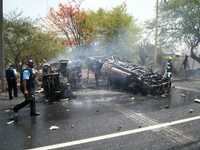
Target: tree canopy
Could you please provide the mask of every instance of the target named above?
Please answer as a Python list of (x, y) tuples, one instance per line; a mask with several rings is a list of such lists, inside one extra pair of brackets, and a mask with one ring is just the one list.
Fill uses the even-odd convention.
[(21, 14), (17, 13), (11, 13), (13, 14), (5, 18), (4, 19), (4, 40), (6, 59), (6, 64), (10, 63), (14, 63), (19, 69), (19, 62), (23, 63), (26, 59), (31, 58), (38, 64), (44, 60), (45, 59), (49, 59), (56, 56), (56, 54), (57, 54), (64, 49), (63, 43), (63, 39), (62, 38), (58, 38), (58, 36), (53, 33), (48, 32), (44, 32), (34, 25), (35, 23), (28, 18), (21, 17)]
[(70, 1), (70, 2), (63, 4), (65, 3), (60, 3), (57, 8), (52, 8), (50, 9), (45, 23), (46, 23), (54, 29), (61, 32), (65, 35), (66, 39), (66, 43), (65, 41), (66, 46), (82, 45), (83, 43), (84, 45), (87, 40), (87, 29), (83, 26), (86, 16), (85, 12), (80, 10), (80, 2), (74, 1)]
[(93, 40), (93, 42), (97, 42), (100, 43), (100, 47), (97, 48), (102, 49), (104, 50), (104, 54), (112, 55), (116, 55), (132, 59), (135, 47), (135, 45), (139, 38), (140, 32), (141, 29), (139, 27), (135, 22), (134, 18), (127, 13), (127, 11), (125, 3), (122, 4), (109, 10), (100, 9), (96, 11), (89, 11), (86, 13), (88, 17), (87, 16), (86, 22), (89, 26), (92, 32), (90, 33)]
[(163, 37), (163, 39), (169, 43), (170, 42), (178, 41), (185, 42), (188, 46), (190, 49), (192, 58), (197, 61), (200, 62), (200, 57), (197, 56), (194, 50), (199, 47), (200, 41), (200, 1), (198, 0), (169, 0), (166, 2), (161, 4), (161, 11), (160, 18), (161, 16), (160, 27), (161, 37)]
[[(58, 8), (51, 8), (47, 19), (47, 23), (51, 25), (53, 29), (60, 31), (66, 36), (66, 40), (67, 46), (83, 46), (88, 48), (92, 48), (94, 53), (94, 49), (101, 49), (100, 51), (104, 50), (104, 52), (111, 54), (116, 54), (121, 55), (123, 52), (124, 56), (129, 56), (131, 51), (133, 50), (133, 46), (139, 38), (140, 28), (136, 25), (135, 21), (132, 16), (130, 16), (127, 12), (125, 3), (122, 4), (110, 10), (105, 10), (101, 8), (96, 11), (90, 11), (80, 10), (80, 4), (73, 1), (65, 4), (59, 4)], [(98, 42), (101, 46), (95, 47)], [(87, 50), (82, 47), (81, 49)], [(89, 53), (91, 54), (91, 50)], [(86, 51), (83, 52), (86, 53)]]

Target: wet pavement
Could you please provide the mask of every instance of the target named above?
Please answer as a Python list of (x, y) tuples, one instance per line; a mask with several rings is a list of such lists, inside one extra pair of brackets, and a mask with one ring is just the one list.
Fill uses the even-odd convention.
[[(19, 112), (18, 122), (9, 124), (7, 124), (9, 117), (13, 114), (5, 109), (0, 110), (0, 139), (1, 143), (0, 148), (2, 150), (16, 150), (27, 149), (46, 146), (50, 145), (52, 149), (57, 149), (51, 145), (62, 143), (67, 143), (73, 141), (79, 141), (74, 145), (68, 145), (59, 149), (76, 150), (172, 150), (188, 150), (192, 149), (196, 150), (200, 150), (200, 120), (196, 120), (154, 130), (150, 130), (143, 132), (105, 139), (81, 144), (79, 140), (86, 139), (94, 137), (95, 141), (99, 136), (111, 135), (114, 133), (119, 133), (125, 131), (142, 129), (145, 127), (157, 125), (168, 122), (199, 116), (200, 112), (200, 104), (194, 102), (194, 98), (200, 98), (200, 94), (198, 91), (198, 85), (195, 81), (197, 87), (196, 90), (186, 90), (179, 88), (172, 88), (171, 94), (168, 98), (157, 96), (151, 96), (131, 95), (133, 94), (117, 91), (98, 89), (82, 89), (75, 92), (77, 98), (73, 100), (69, 100), (65, 99), (58, 102), (48, 103), (43, 97), (38, 97), (37, 108), (41, 115), (38, 117), (29, 117), (29, 108), (25, 108)], [(184, 87), (182, 82), (180, 82), (174, 86), (186, 88)], [(56, 126), (60, 128), (54, 130), (50, 130), (50, 126)], [(187, 84), (189, 89), (190, 84)]]

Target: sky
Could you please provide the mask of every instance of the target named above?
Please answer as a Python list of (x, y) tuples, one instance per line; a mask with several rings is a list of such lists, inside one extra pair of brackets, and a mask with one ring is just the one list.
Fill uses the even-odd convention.
[[(86, 10), (97, 10), (98, 8), (111, 9), (111, 8), (123, 3), (124, 1), (127, 5), (127, 10), (130, 15), (134, 16), (137, 21), (142, 23), (146, 20), (151, 19), (155, 16), (155, 6), (156, 0), (85, 0), (82, 4), (82, 8)], [(38, 18), (46, 16), (49, 8), (58, 6), (59, 2), (64, 1), (66, 2), (68, 0), (3, 0), (4, 12), (6, 14), (15, 10), (23, 11), (23, 16), (28, 16), (32, 18)]]

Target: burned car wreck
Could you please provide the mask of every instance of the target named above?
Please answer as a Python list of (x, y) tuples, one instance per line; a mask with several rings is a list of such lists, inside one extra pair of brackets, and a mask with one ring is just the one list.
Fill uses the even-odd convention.
[[(151, 69), (140, 66), (113, 56), (111, 57), (89, 57), (86, 62), (88, 69), (92, 71), (94, 75), (97, 87), (101, 86), (103, 81), (103, 85), (109, 88), (121, 89), (129, 91), (134, 94), (140, 93), (143, 95), (151, 94), (152, 95), (159, 95), (166, 94), (170, 93), (171, 85), (171, 79), (166, 76), (159, 73), (155, 72)], [(81, 88), (81, 83), (82, 73), (81, 75), (82, 70), (80, 61), (61, 60), (50, 64), (44, 64), (43, 69), (43, 85), (44, 91), (46, 98), (50, 99), (59, 98), (74, 98), (73, 90)]]
[(42, 84), (42, 85), (44, 89), (44, 94), (46, 98), (50, 100), (64, 98), (75, 98), (74, 94), (72, 93), (72, 89), (76, 88), (77, 86), (77, 82), (79, 82), (80, 84), (81, 78), (81, 67), (79, 63), (77, 67), (77, 63), (74, 65), (71, 64), (70, 68), (69, 65), (69, 60), (62, 60), (52, 63), (47, 63), (43, 65)]
[[(118, 58), (113, 56), (109, 58), (104, 58), (100, 60), (94, 60), (99, 58), (89, 58), (94, 62), (93, 66), (97, 66), (98, 67), (88, 68), (90, 69), (96, 74), (98, 74), (94, 76), (100, 76), (107, 82), (107, 86), (110, 87), (119, 88), (127, 90), (135, 94), (140, 93), (143, 95), (151, 94), (152, 95), (160, 95), (169, 93), (171, 88), (171, 78), (167, 78), (165, 77), (161, 74), (155, 72), (151, 69), (146, 68), (141, 66), (135, 65), (127, 61), (121, 60)], [(97, 80), (100, 78), (94, 78)], [(92, 66), (90, 63), (89, 67)]]

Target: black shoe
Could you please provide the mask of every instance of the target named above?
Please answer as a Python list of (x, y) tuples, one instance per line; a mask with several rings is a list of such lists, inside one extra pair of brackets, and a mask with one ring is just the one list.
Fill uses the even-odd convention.
[(41, 114), (37, 112), (34, 113), (31, 113), (31, 116), (39, 116)]

